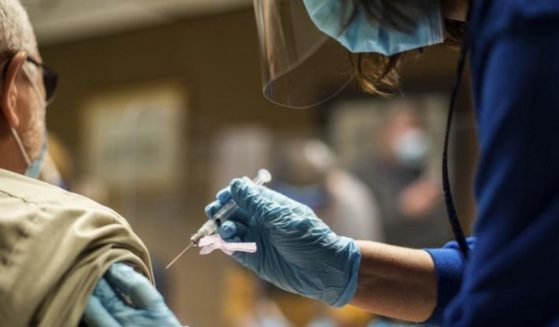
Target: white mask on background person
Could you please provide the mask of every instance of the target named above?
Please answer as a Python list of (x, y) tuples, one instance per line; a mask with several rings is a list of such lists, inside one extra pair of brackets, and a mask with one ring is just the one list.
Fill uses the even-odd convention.
[(419, 129), (410, 129), (398, 137), (393, 144), (393, 152), (400, 163), (409, 168), (416, 168), (424, 164), (429, 152), (430, 146), (430, 141), (428, 135), (423, 131)]
[[(14, 128), (10, 129), (14, 137), (22, 155), (26, 163), (27, 167), (24, 174), (29, 177), (37, 179), (39, 178), (44, 159), (48, 151), (48, 144), (46, 128), (46, 124), (43, 120), (43, 127), (44, 131), (43, 142), (39, 154), (36, 158), (32, 160), (30, 155), (27, 152), (20, 136), (18, 132)], [(37, 85), (35, 81), (32, 77), (33, 74), (28, 71), (28, 65), (29, 64), (25, 63), (22, 68), (23, 72), (30, 83), (34, 92), (41, 102), (42, 110), (46, 110), (46, 102), (41, 94)]]

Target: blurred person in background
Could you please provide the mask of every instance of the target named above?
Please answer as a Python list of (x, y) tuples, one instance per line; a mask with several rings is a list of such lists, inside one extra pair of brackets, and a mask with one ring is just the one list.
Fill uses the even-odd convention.
[(287, 196), (305, 204), (322, 217), (325, 222), (338, 234), (354, 238), (370, 240), (379, 242), (384, 240), (377, 201), (367, 188), (365, 184), (348, 171), (338, 166), (335, 155), (325, 143), (317, 139), (298, 138), (284, 141), (274, 149), (274, 181), (271, 187), (275, 190)]
[[(291, 137), (279, 141), (273, 148), (272, 158), (273, 166), (271, 171), (274, 178), (272, 188), (310, 207), (338, 234), (354, 238), (380, 241), (384, 239), (376, 201), (366, 186), (349, 172), (337, 165), (336, 157), (326, 144), (318, 139), (301, 137), (297, 138)], [(284, 291), (268, 283), (264, 283), (247, 274), (246, 270), (237, 268), (228, 273), (228, 285), (225, 304), (226, 321), (231, 322), (231, 326), (246, 327), (260, 327), (275, 326), (279, 327), (330, 326), (334, 327), (353, 326), (366, 326), (371, 319), (371, 315), (355, 307), (347, 307), (339, 309), (331, 308), (323, 304)]]
[(432, 138), (426, 124), (422, 119), (420, 110), (411, 101), (397, 100), (389, 105), (387, 115), (379, 129), (375, 131), (373, 139), (377, 142), (376, 150), (371, 157), (360, 161), (359, 166), (355, 169), (356, 173), (373, 191), (379, 202), (386, 243), (401, 246), (418, 248), (425, 247), (434, 247), (448, 241), (449, 235), (448, 225), (442, 218), (444, 213), (442, 190), (440, 180), (435, 166), (438, 162), (433, 160)]
[(72, 157), (67, 149), (63, 144), (59, 138), (51, 133), (48, 133), (47, 137), (48, 141), (47, 148), (48, 149), (41, 167), (41, 172), (38, 180), (40, 180), (50, 184), (58, 186), (66, 190), (71, 190), (73, 185), (74, 175), (74, 166)]
[[(0, 283), (0, 326), (75, 326), (80, 323), (85, 309), (84, 321), (91, 326), (126, 325), (180, 326), (179, 322), (167, 307), (149, 279), (153, 279), (149, 254), (141, 241), (134, 233), (125, 219), (113, 211), (86, 198), (66, 191), (59, 187), (38, 181), (48, 152), (45, 117), (47, 104), (52, 100), (57, 83), (57, 75), (42, 63), (33, 29), (26, 13), (18, 0), (0, 0), (0, 63), (1, 71), (0, 94), (0, 269), (2, 277)], [(116, 294), (128, 292), (127, 303)], [(48, 180), (52, 176), (42, 176)], [(134, 305), (129, 308), (125, 303)], [(118, 315), (113, 311), (119, 309)]]

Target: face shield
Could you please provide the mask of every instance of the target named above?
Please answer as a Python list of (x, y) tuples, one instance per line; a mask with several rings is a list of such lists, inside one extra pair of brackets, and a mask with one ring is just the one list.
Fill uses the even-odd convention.
[(439, 0), (401, 0), (384, 4), (373, 2), (366, 4), (349, 0), (254, 0), (257, 24), (261, 45), (261, 55), (263, 63), (264, 96), (275, 103), (294, 108), (302, 108), (321, 104), (334, 96), (350, 82), (352, 75), (352, 69), (350, 53), (376, 53), (388, 56), (444, 42), (443, 22)]
[(337, 41), (323, 33), (314, 25), (307, 12), (303, 0), (254, 0), (257, 28), (261, 45), (261, 49), (263, 84), (263, 94), (271, 102), (292, 108), (304, 108), (318, 105), (330, 99), (342, 90), (352, 80), (352, 70), (350, 55), (346, 49), (340, 46)]

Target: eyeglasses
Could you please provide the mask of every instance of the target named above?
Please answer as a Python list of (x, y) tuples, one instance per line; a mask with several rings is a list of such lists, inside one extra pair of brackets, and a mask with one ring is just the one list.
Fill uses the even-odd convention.
[[(53, 100), (58, 83), (58, 74), (54, 71), (45, 65), (39, 62), (31, 57), (27, 57), (26, 61), (32, 64), (41, 69), (43, 77), (43, 82), (45, 90), (45, 100), (47, 104), (50, 104)], [(13, 57), (11, 57), (4, 66), (2, 74), (2, 79), (5, 80), (7, 73), (7, 69)]]
[(31, 63), (37, 67), (41, 69), (43, 77), (43, 81), (46, 95), (45, 96), (46, 104), (50, 104), (53, 100), (58, 83), (58, 74), (53, 70), (41, 63), (30, 57), (27, 57), (27, 61)]

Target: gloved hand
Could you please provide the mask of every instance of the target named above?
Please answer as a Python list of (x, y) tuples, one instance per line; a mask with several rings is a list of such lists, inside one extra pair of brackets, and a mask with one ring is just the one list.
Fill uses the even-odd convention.
[(337, 306), (342, 306), (351, 300), (357, 288), (357, 277), (361, 256), (359, 249), (352, 239), (338, 236), (314, 214), (310, 208), (263, 186), (257, 186), (247, 178), (233, 180), (230, 187), (218, 193), (217, 200), (206, 207), (206, 214), (210, 217), (232, 197), (240, 208), (220, 227), (219, 232), (223, 239), (229, 242), (256, 242), (258, 250), (254, 254), (237, 252), (232, 255), (245, 266), (256, 273), (260, 277), (287, 291), (305, 296)]
[[(163, 298), (147, 278), (136, 272), (130, 267), (121, 263), (115, 263), (98, 283), (86, 307), (83, 318), (84, 322), (89, 326), (102, 326), (106, 327), (121, 326), (165, 326), (176, 327), (181, 325), (174, 315), (164, 302)], [(127, 305), (118, 294), (123, 294), (132, 302), (133, 306)]]

